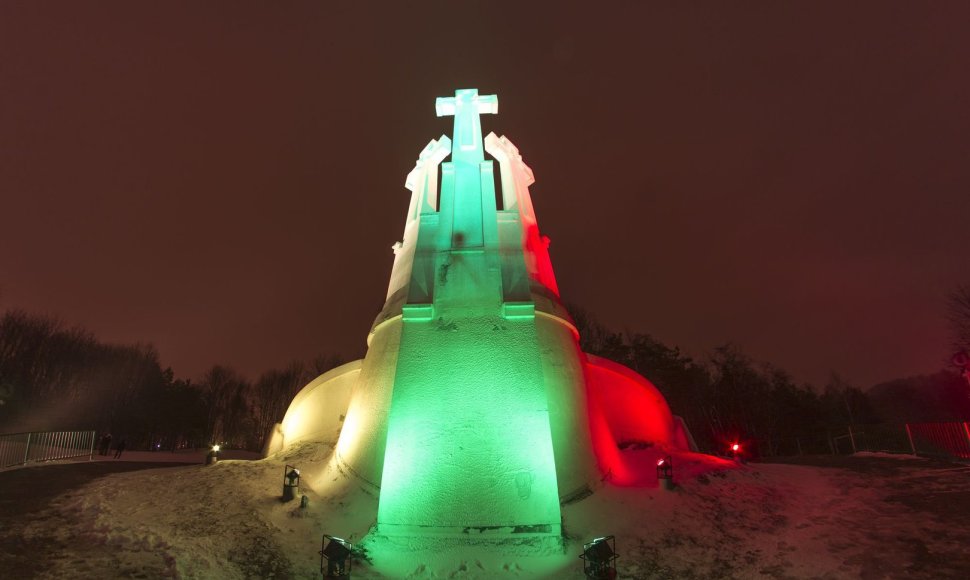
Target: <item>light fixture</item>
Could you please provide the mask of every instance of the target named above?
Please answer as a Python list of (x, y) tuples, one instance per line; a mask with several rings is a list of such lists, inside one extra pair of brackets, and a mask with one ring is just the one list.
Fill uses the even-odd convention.
[(352, 560), (351, 556), (353, 548), (353, 544), (341, 538), (329, 535), (324, 535), (322, 539), (321, 549), (320, 553), (321, 559), (320, 569), (322, 574), (325, 578), (338, 578), (349, 579), (352, 567)]
[(672, 459), (669, 455), (663, 458), (662, 458), (657, 461), (657, 476), (660, 487), (666, 490), (671, 490), (674, 488), (672, 472), (673, 474)]
[(220, 447), (218, 444), (214, 444), (209, 452), (206, 457), (205, 465), (210, 465), (215, 464), (218, 460), (218, 455), (220, 451)]
[(603, 580), (616, 578), (616, 560), (618, 556), (615, 551), (615, 536), (606, 536), (597, 538), (584, 545), (583, 554), (579, 556), (584, 562), (584, 574), (588, 579)]
[(289, 465), (285, 465), (284, 470), (282, 501), (287, 502), (295, 499), (299, 487), (300, 479), (300, 470), (294, 466)]

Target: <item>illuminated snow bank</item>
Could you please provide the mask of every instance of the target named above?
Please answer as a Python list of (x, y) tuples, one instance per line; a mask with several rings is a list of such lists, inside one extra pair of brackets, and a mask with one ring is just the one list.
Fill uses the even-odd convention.
[(340, 430), (326, 475), (308, 474), (309, 481), (320, 483), (338, 473), (378, 497), (377, 531), (382, 537), (449, 536), (454, 538), (555, 539), (561, 535), (561, 506), (589, 496), (605, 481), (621, 485), (649, 485), (654, 471), (624, 459), (619, 447), (631, 441), (659, 452), (687, 450), (687, 439), (659, 392), (646, 379), (623, 366), (580, 352), (577, 331), (561, 301), (548, 251), (549, 239), (540, 234), (528, 187), (535, 179), (512, 142), (493, 133), (482, 139), (480, 114), (497, 114), (498, 98), (471, 90), (457, 91), (455, 97), (437, 100), (437, 114), (454, 116), (453, 139), (443, 136), (425, 146), (405, 183), (411, 194), (402, 242), (393, 245), (395, 256), (385, 304), (370, 332), (366, 357), (329, 372), (308, 385), (293, 401), (279, 430), (279, 446), (285, 449), (299, 442), (331, 442)]
[(620, 485), (640, 485), (655, 482), (654, 463), (646, 468), (631, 461), (621, 450), (626, 446), (655, 447), (661, 450), (689, 451), (688, 436), (681, 423), (673, 417), (664, 398), (652, 383), (631, 369), (603, 358), (587, 354), (587, 392), (589, 396), (591, 432), (600, 469), (608, 481)]
[(321, 375), (303, 387), (293, 399), (282, 422), (275, 432), (281, 436), (270, 442), (268, 452), (273, 453), (281, 448), (305, 441), (336, 443), (340, 434), (353, 389), (358, 379), (362, 364), (360, 359), (332, 369)]

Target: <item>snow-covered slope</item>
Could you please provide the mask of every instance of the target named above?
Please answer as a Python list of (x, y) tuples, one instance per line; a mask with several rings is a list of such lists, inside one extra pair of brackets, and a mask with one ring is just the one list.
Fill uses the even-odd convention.
[[(315, 490), (305, 489), (310, 508), (303, 514), (298, 502), (279, 503), (285, 462), (308, 468), (327, 465), (328, 450), (305, 446), (263, 461), (221, 461), (217, 465), (164, 468), (117, 474), (99, 479), (56, 500), (48, 509), (0, 533), (5, 546), (11, 546), (13, 533), (24, 546), (43, 547), (30, 559), (37, 567), (14, 577), (0, 567), (3, 577), (162, 578), (320, 578), (318, 553), (323, 532), (345, 537), (362, 547), (353, 578), (582, 578), (580, 554), (583, 542), (606, 533), (616, 535), (620, 578), (965, 578), (970, 564), (965, 548), (970, 536), (965, 520), (970, 492), (967, 470), (916, 459), (853, 458), (852, 469), (771, 464), (736, 465), (688, 453), (674, 457), (678, 488), (600, 486), (591, 497), (563, 506), (564, 545), (507, 544), (494, 546), (429, 539), (410, 543), (367, 535), (376, 519), (377, 499), (339, 472), (329, 472)], [(650, 449), (626, 452), (630, 461), (651, 465), (656, 459)], [(44, 467), (32, 468), (41, 477)]]

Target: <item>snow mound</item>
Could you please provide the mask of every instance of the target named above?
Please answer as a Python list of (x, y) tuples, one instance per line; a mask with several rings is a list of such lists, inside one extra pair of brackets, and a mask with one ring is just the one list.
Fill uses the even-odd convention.
[[(172, 467), (114, 474), (91, 482), (66, 495), (16, 529), (18, 546), (40, 550), (44, 578), (319, 578), (319, 543), (326, 532), (356, 543), (353, 578), (583, 578), (580, 554), (584, 542), (604, 534), (616, 535), (620, 578), (817, 578), (887, 577), (902, 571), (909, 578), (966, 577), (970, 562), (962, 547), (970, 540), (970, 530), (959, 524), (970, 505), (970, 485), (963, 472), (917, 459), (907, 463), (862, 457), (846, 460), (878, 464), (875, 470), (769, 464), (743, 465), (686, 454), (674, 456), (676, 488), (600, 486), (588, 497), (562, 506), (564, 537), (556, 541), (483, 542), (427, 537), (412, 540), (382, 537), (375, 528), (377, 498), (329, 463), (330, 447), (303, 445), (261, 461), (221, 461), (215, 465)], [(314, 489), (304, 486), (310, 509), (302, 512), (298, 502), (280, 502), (285, 464), (319, 472)], [(650, 448), (624, 451), (629, 462), (647, 465), (655, 459)]]

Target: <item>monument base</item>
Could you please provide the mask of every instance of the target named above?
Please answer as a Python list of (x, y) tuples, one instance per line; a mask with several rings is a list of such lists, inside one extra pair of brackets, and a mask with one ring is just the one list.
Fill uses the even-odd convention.
[(486, 542), (518, 541), (528, 539), (536, 538), (545, 540), (550, 538), (558, 540), (561, 538), (561, 524), (512, 525), (506, 526), (494, 525), (472, 526), (430, 526), (386, 524), (377, 524), (374, 533), (387, 538), (400, 538), (410, 540), (416, 538), (426, 537), (441, 538), (449, 538), (461, 541), (474, 539)]
[(430, 530), (426, 529), (407, 535), (401, 534), (404, 530), (397, 526), (377, 526), (363, 538), (361, 545), (370, 556), (378, 560), (383, 556), (389, 556), (407, 553), (427, 553), (461, 555), (462, 549), (469, 549), (498, 552), (510, 556), (545, 556), (566, 554), (566, 539), (559, 534), (515, 533), (508, 531), (466, 532), (438, 528)]

